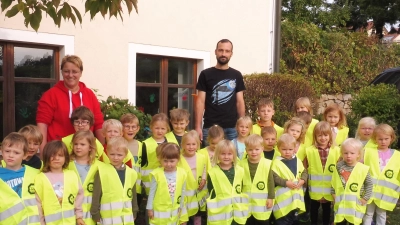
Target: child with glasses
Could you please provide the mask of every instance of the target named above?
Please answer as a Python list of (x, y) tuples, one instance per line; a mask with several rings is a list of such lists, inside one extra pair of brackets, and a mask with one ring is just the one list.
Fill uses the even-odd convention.
[[(88, 131), (93, 126), (94, 122), (94, 116), (91, 110), (85, 106), (80, 106), (73, 111), (71, 115), (70, 121), (73, 126), (75, 130), (75, 132), (82, 131)], [(106, 154), (104, 154), (104, 148), (100, 141), (96, 138), (96, 148), (97, 146), (96, 157), (97, 159), (104, 162), (109, 163), (109, 160)], [(74, 134), (71, 134), (61, 139), (63, 140), (62, 141), (66, 146), (69, 154), (71, 154), (73, 148), (72, 139)]]

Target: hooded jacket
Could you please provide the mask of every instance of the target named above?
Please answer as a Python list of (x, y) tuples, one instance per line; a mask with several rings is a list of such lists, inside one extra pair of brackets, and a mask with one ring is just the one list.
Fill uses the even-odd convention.
[(103, 122), (104, 122), (103, 115), (100, 108), (100, 104), (97, 98), (91, 89), (87, 88), (85, 84), (79, 81), (79, 91), (74, 94), (64, 86), (64, 81), (59, 81), (56, 85), (44, 93), (38, 103), (36, 119), (36, 123), (43, 123), (48, 126), (47, 133), (47, 141), (60, 140), (64, 137), (69, 135), (75, 133), (73, 126), (70, 121), (70, 117), (74, 109), (83, 105), (89, 108), (94, 115), (94, 124), (91, 128), (92, 131), (101, 129)]

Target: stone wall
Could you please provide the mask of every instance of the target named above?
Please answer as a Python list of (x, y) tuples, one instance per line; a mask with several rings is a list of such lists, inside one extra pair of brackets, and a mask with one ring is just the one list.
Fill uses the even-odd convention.
[(317, 115), (320, 114), (322, 114), (327, 106), (333, 103), (336, 103), (340, 105), (344, 110), (344, 111), (346, 114), (350, 112), (351, 111), (350, 104), (352, 98), (350, 94), (340, 94), (336, 95), (323, 95), (318, 99), (316, 100), (315, 105), (315, 107), (318, 109), (313, 113)]

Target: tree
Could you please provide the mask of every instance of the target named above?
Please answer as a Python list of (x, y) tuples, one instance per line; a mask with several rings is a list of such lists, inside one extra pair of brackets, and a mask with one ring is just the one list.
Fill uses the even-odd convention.
[[(383, 27), (386, 23), (395, 24), (400, 18), (400, 0), (373, 0), (375, 1), (367, 0), (350, 0), (350, 8), (351, 16), (347, 24), (352, 27), (353, 30), (356, 30), (360, 28), (365, 27), (368, 19), (373, 19), (376, 31), (379, 37), (382, 37), (382, 33)], [(339, 6), (346, 5), (347, 0), (336, 0), (334, 4)]]
[[(2, 12), (6, 11), (5, 16), (9, 18), (13, 17), (20, 13), (24, 16), (24, 23), (26, 27), (31, 26), (36, 31), (38, 31), (42, 18), (42, 14), (44, 13), (51, 17), (56, 25), (60, 27), (61, 23), (61, 19), (70, 20), (76, 25), (77, 19), (81, 25), (82, 21), (82, 16), (78, 9), (74, 5), (69, 4), (67, 0), (16, 0), (18, 1), (10, 0), (0, 0)], [(104, 18), (108, 12), (110, 19), (112, 16), (119, 17), (123, 20), (122, 13), (123, 13), (122, 4), (125, 4), (129, 15), (134, 7), (138, 13), (137, 0), (85, 0), (85, 12), (90, 12), (91, 19), (93, 19), (97, 13), (101, 13)]]
[(348, 5), (339, 5), (331, 3), (326, 2), (326, 0), (283, 0), (282, 5), (282, 17), (287, 20), (294, 22), (305, 23), (312, 23), (324, 29), (329, 29), (335, 26), (344, 26), (349, 18), (350, 20), (350, 13)]

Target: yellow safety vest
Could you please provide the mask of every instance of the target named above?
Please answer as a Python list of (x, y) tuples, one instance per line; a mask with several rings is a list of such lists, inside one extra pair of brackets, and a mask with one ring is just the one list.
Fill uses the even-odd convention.
[(102, 194), (100, 202), (100, 206), (101, 224), (126, 225), (134, 225), (134, 220), (132, 208), (132, 203), (133, 193), (132, 188), (135, 184), (137, 178), (137, 174), (134, 170), (127, 166), (125, 170), (125, 182), (126, 183), (122, 184), (119, 178), (118, 174), (116, 170), (113, 166), (109, 164), (105, 164), (104, 166), (98, 167), (99, 174), (101, 181), (102, 190)]
[(361, 224), (364, 215), (366, 210), (366, 206), (361, 204), (360, 200), (361, 196), (360, 190), (364, 182), (369, 170), (369, 167), (361, 163), (357, 163), (348, 179), (344, 188), (341, 180), (338, 173), (337, 168), (333, 173), (332, 186), (335, 190), (336, 195), (335, 200), (334, 210), (335, 214), (334, 219), (334, 223), (338, 223), (345, 220), (353, 224)]
[(203, 155), (204, 156), (206, 161), (207, 171), (211, 171), (210, 170), (213, 166), (211, 161), (210, 156), (208, 152), (207, 147), (203, 148), (199, 150), (198, 149), (198, 153)]
[(137, 172), (137, 176), (136, 187), (136, 192), (137, 194), (141, 194), (142, 193), (141, 180), (141, 167), (140, 162), (141, 164), (142, 147), (143, 145), (141, 141), (138, 141), (138, 158), (133, 166), (133, 169)]
[(342, 143), (348, 138), (349, 128), (344, 126), (340, 129), (338, 129), (338, 132), (336, 136), (335, 143), (337, 146), (341, 146)]
[(302, 162), (306, 157), (306, 148), (305, 144), (301, 143), (296, 154), (296, 155)]
[(95, 224), (97, 223), (91, 218), (90, 210), (92, 202), (93, 187), (94, 181), (94, 177), (97, 171), (98, 171), (98, 167), (101, 167), (105, 165), (104, 163), (96, 159), (91, 165), (85, 180), (83, 182), (81, 179), (79, 175), (78, 171), (74, 162), (72, 160), (69, 164), (69, 169), (75, 172), (78, 177), (78, 179), (84, 191), (84, 197), (82, 205), (83, 215), (83, 219), (86, 225)]
[(165, 137), (168, 141), (169, 142), (177, 144), (179, 147), (181, 144), (182, 143), (178, 143), (178, 141), (175, 136), (173, 132), (174, 131), (172, 131), (168, 132), (165, 136)]
[(204, 187), (201, 191), (197, 190), (202, 179), (202, 175), (206, 169), (206, 159), (204, 155), (196, 153), (196, 173), (197, 177), (194, 177), (190, 167), (186, 160), (184, 156), (181, 155), (178, 165), (179, 166), (184, 169), (187, 174), (186, 187), (185, 198), (186, 196), (187, 201), (186, 205), (187, 211), (189, 217), (194, 215), (198, 212), (199, 208), (205, 206), (205, 204), (207, 193), (207, 188), (205, 184)]
[(399, 198), (400, 186), (399, 174), (400, 168), (400, 153), (395, 149), (392, 156), (387, 164), (382, 171), (380, 171), (378, 149), (367, 148), (365, 152), (364, 165), (370, 166), (371, 176), (373, 180), (374, 185), (373, 190), (373, 194), (369, 202), (373, 202), (380, 208), (386, 210), (393, 211)]
[[(187, 221), (187, 215), (182, 215), (186, 212), (184, 204), (182, 209), (181, 206), (181, 201), (185, 201), (182, 198), (182, 193), (184, 182), (186, 181), (187, 175), (183, 168), (177, 167), (176, 176), (176, 187), (174, 195), (174, 200), (175, 201), (171, 202), (171, 198), (169, 193), (168, 184), (164, 172), (164, 168), (159, 168), (155, 169), (151, 172), (151, 176), (157, 183), (157, 189), (155, 193), (153, 205), (154, 217), (153, 219), (150, 219), (150, 224), (163, 225), (167, 225), (178, 224), (178, 221), (184, 222)], [(185, 217), (185, 219), (182, 218)]]
[(313, 134), (315, 126), (319, 121), (315, 119), (312, 119), (312, 120), (306, 132), (304, 143), (304, 144), (306, 148), (312, 145), (314, 145), (313, 140)]
[(75, 199), (78, 193), (79, 189), (78, 178), (76, 174), (70, 170), (66, 169), (63, 170), (64, 182), (64, 186), (63, 197), (61, 205), (54, 191), (52, 184), (44, 173), (40, 173), (36, 176), (35, 181), (35, 186), (36, 192), (40, 199), (42, 203), (43, 213), (45, 218), (45, 222), (47, 225), (70, 224), (76, 224), (75, 205)]
[(213, 185), (216, 196), (213, 200), (212, 198), (211, 200), (212, 192), (207, 200), (207, 208), (208, 218), (207, 223), (210, 225), (230, 225), (234, 219), (238, 224), (245, 224), (248, 217), (249, 202), (248, 196), (242, 192), (242, 185), (244, 174), (244, 170), (239, 166), (235, 166), (235, 175), (233, 185), (231, 184), (226, 176), (219, 166), (214, 166), (209, 172), (210, 177)]
[(309, 166), (308, 167), (308, 182), (310, 198), (314, 200), (320, 200), (323, 198), (329, 201), (333, 201), (331, 193), (331, 188), (332, 174), (336, 168), (337, 161), (340, 157), (340, 148), (336, 146), (332, 146), (329, 151), (326, 163), (325, 168), (323, 169), (320, 157), (318, 150), (315, 146), (311, 146), (306, 149), (306, 153), (308, 161)]
[[(275, 129), (277, 133), (277, 138), (278, 140), (283, 133), (284, 131), (284, 129), (276, 124), (275, 123), (273, 127), (275, 128)], [(261, 128), (258, 124), (254, 124), (252, 128), (252, 133), (255, 134), (261, 135)]]
[[(96, 138), (96, 150), (97, 148), (96, 154), (96, 158), (99, 159), (102, 157), (104, 163), (110, 163), (110, 161), (107, 155), (105, 154), (104, 153), (104, 148), (100, 141)], [(68, 150), (68, 153), (71, 154), (73, 149), (73, 145), (72, 140), (74, 134), (72, 134), (67, 136), (63, 138), (62, 137), (62, 141), (66, 146)]]
[[(273, 209), (274, 218), (278, 219), (286, 215), (293, 210), (299, 209), (299, 213), (305, 212), (304, 193), (302, 188), (293, 190), (287, 187), (275, 186), (275, 203)], [(272, 165), (272, 169), (279, 177), (293, 181), (295, 180), (299, 181), (301, 177), (302, 172), (304, 171), (304, 167), (301, 161), (297, 157), (297, 172), (295, 177), (290, 169), (281, 161), (283, 157), (279, 157), (273, 161)]]
[(375, 142), (374, 140), (370, 139), (366, 144), (364, 147), (364, 149), (369, 148), (377, 148), (378, 146)]
[(257, 220), (268, 220), (272, 212), (272, 208), (268, 209), (266, 206), (266, 202), (268, 198), (268, 177), (271, 167), (272, 161), (268, 159), (261, 158), (257, 167), (257, 170), (254, 177), (253, 181), (251, 181), (248, 159), (241, 160), (240, 165), (244, 168), (243, 187), (243, 193), (246, 193), (249, 197), (250, 203), (249, 210), (249, 214), (253, 215)]
[(34, 168), (25, 165), (25, 171), (23, 179), (21, 197), (11, 188), (4, 181), (0, 179), (0, 188), (1, 192), (0, 197), (0, 224), (8, 225), (9, 224), (19, 224), (40, 225), (40, 221), (38, 209), (35, 196), (34, 180), (36, 175), (39, 174), (40, 171)]

